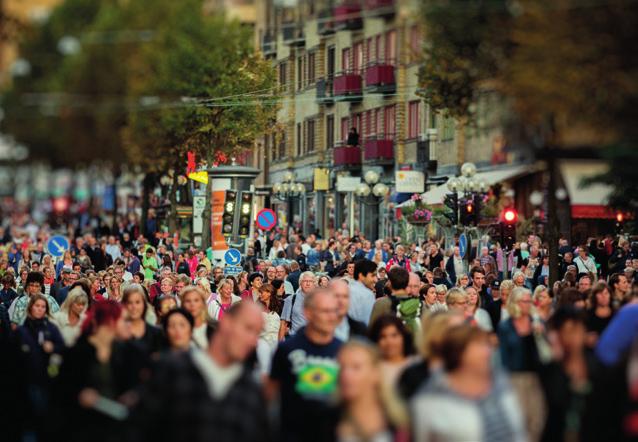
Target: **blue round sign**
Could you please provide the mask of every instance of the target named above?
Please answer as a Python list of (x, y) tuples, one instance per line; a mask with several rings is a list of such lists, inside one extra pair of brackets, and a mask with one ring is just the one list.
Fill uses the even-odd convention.
[(66, 237), (60, 235), (56, 235), (51, 237), (47, 242), (46, 246), (48, 253), (54, 257), (61, 257), (68, 249), (69, 251), (70, 246), (69, 242)]
[(276, 213), (271, 209), (267, 208), (260, 211), (257, 216), (257, 225), (259, 229), (266, 230), (270, 230), (276, 225), (277, 219)]
[(227, 265), (235, 266), (240, 264), (241, 260), (241, 253), (239, 250), (230, 248), (226, 251), (224, 255), (224, 260)]

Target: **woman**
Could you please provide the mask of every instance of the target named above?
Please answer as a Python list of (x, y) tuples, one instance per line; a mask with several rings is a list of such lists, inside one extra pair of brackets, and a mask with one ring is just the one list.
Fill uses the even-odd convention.
[(54, 279), (55, 279), (56, 274), (55, 269), (51, 255), (47, 254), (44, 254), (42, 258), (41, 268), (43, 272), (47, 268), (51, 270), (51, 274)]
[(89, 297), (92, 302), (105, 300), (101, 291), (101, 281), (99, 276), (94, 276), (89, 278), (90, 286)]
[(553, 312), (553, 300), (551, 296), (547, 287), (543, 285), (538, 285), (534, 291), (533, 296), (533, 300), (536, 312), (541, 321), (546, 322), (551, 316)]
[[(68, 350), (61, 367), (58, 382), (59, 388), (57, 392), (58, 406), (52, 409), (61, 415), (51, 421), (58, 424), (56, 440), (83, 441), (89, 440), (104, 441), (115, 440), (123, 430), (122, 422), (95, 408), (100, 398), (105, 398), (113, 401), (109, 408), (111, 412), (126, 413), (125, 407), (116, 401), (127, 391), (136, 387), (135, 376), (127, 376), (133, 369), (129, 361), (121, 355), (116, 344), (116, 339), (127, 339), (129, 335), (122, 312), (121, 304), (112, 300), (106, 300), (92, 305), (82, 326), (82, 333), (75, 346)], [(58, 425), (65, 421), (64, 416), (73, 416), (75, 420), (72, 432), (66, 425)]]
[(525, 275), (522, 271), (518, 271), (514, 273), (512, 280), (513, 281), (515, 286), (518, 287), (524, 287), (525, 285)]
[(54, 286), (55, 282), (55, 276), (54, 271), (50, 268), (52, 267), (43, 267), (44, 283), (44, 294), (46, 295), (50, 295), (51, 293), (51, 288)]
[(240, 293), (244, 292), (249, 286), (248, 279), (249, 272), (243, 271), (238, 275), (237, 280), (237, 291)]
[(478, 327), (487, 332), (492, 332), (493, 330), (490, 316), (488, 312), (482, 308), (480, 308), (480, 297), (474, 287), (472, 286), (466, 288), (467, 299), (468, 303), (467, 305), (466, 314), (475, 321)]
[(340, 409), (333, 435), (327, 436), (326, 440), (353, 441), (395, 441), (408, 440), (407, 429), (407, 414), (390, 391), (384, 388), (381, 365), (381, 360), (378, 350), (370, 344), (362, 340), (352, 340), (341, 347), (338, 356), (340, 369), (339, 373)]
[(328, 285), (330, 281), (330, 277), (326, 275), (323, 275), (319, 277), (318, 283), (318, 287), (322, 287), (324, 288), (328, 287)]
[(116, 301), (121, 303), (122, 298), (121, 285), (122, 281), (119, 277), (115, 276), (111, 276), (109, 284), (107, 287), (107, 291), (105, 295), (107, 299)]
[(427, 384), (411, 402), (411, 408), (413, 419), (413, 438), (416, 442), (427, 441), (489, 441), (493, 440), (514, 441), (525, 441), (526, 437), (516, 400), (503, 373), (492, 368), (492, 349), (488, 333), (463, 323), (448, 330), (442, 343), (440, 352), (443, 366), (443, 370), (435, 372)]
[(82, 271), (86, 271), (88, 269), (92, 267), (91, 259), (90, 258), (87, 254), (87, 250), (83, 248), (79, 250), (79, 254), (77, 258), (77, 262), (79, 263), (82, 270)]
[(381, 368), (383, 375), (383, 380), (387, 387), (391, 388), (395, 388), (398, 378), (402, 371), (412, 360), (410, 357), (414, 352), (413, 341), (412, 335), (408, 330), (401, 319), (391, 315), (383, 315), (373, 322), (370, 328), (369, 335), (371, 340), (378, 345), (382, 357)]
[(80, 334), (81, 329), (81, 325), (84, 319), (86, 310), (88, 306), (88, 297), (81, 287), (75, 287), (69, 291), (68, 295), (58, 311), (52, 317), (52, 321), (58, 328), (64, 340), (65, 345), (69, 347), (73, 346)]
[(265, 284), (259, 288), (259, 297), (258, 301), (263, 308), (262, 314), (264, 321), (264, 326), (260, 335), (257, 347), (257, 355), (261, 372), (266, 376), (270, 371), (270, 362), (279, 342), (278, 338), (281, 321), (278, 311), (280, 302), (275, 293), (275, 288), (270, 284)]
[(154, 304), (155, 314), (157, 318), (157, 324), (162, 323), (163, 319), (169, 312), (178, 307), (177, 298), (174, 296), (159, 295), (161, 296), (156, 297)]
[(68, 250), (64, 252), (62, 259), (58, 261), (55, 267), (56, 278), (57, 277), (59, 277), (63, 268), (65, 267), (72, 268), (73, 264), (73, 258), (71, 254), (70, 250)]
[(164, 346), (164, 340), (160, 329), (148, 323), (145, 319), (149, 308), (144, 290), (139, 284), (130, 284), (124, 289), (122, 299), (122, 305), (124, 306), (130, 328), (131, 337), (130, 342), (136, 345), (145, 352), (146, 356), (150, 356), (160, 351)]
[(389, 271), (392, 267), (397, 266), (405, 268), (409, 273), (411, 270), (411, 265), (409, 259), (406, 258), (405, 253), (405, 249), (403, 245), (398, 245), (396, 248), (396, 255), (389, 260), (386, 265), (386, 271), (390, 272)]
[(502, 365), (510, 372), (510, 378), (515, 390), (524, 415), (525, 425), (530, 440), (538, 440), (542, 429), (545, 416), (544, 400), (540, 392), (539, 380), (537, 374), (542, 362), (546, 362), (548, 347), (539, 321), (535, 322), (532, 317), (532, 294), (526, 287), (516, 287), (512, 292), (508, 300), (508, 311), (511, 317), (499, 324), (498, 333)]
[(423, 308), (429, 312), (433, 312), (437, 311), (437, 297), (436, 286), (428, 284), (426, 284), (419, 290), (420, 297), (423, 303)]
[(468, 301), (467, 293), (463, 289), (457, 288), (453, 288), (448, 291), (445, 300), (446, 305), (448, 311), (457, 313), (466, 316)]
[[(589, 300), (590, 304), (590, 308), (587, 312), (586, 321), (587, 331), (592, 334), (596, 340), (602, 333), (604, 331), (611, 321), (614, 313), (611, 302), (611, 296), (609, 286), (603, 282), (598, 282), (592, 289)], [(595, 342), (590, 342), (590, 344), (595, 344)]]
[(30, 297), (27, 307), (27, 316), (24, 322), (16, 331), (16, 335), (22, 354), (22, 366), (27, 387), (28, 411), (26, 428), (35, 431), (38, 435), (43, 429), (43, 423), (48, 411), (51, 382), (49, 371), (58, 368), (52, 355), (61, 354), (64, 348), (64, 341), (57, 327), (49, 320), (50, 316), (49, 304), (44, 296), (37, 294)]
[(207, 300), (212, 299), (216, 296), (212, 293), (209, 279), (204, 277), (200, 277), (195, 280), (195, 285), (204, 291), (204, 292), (207, 296)]
[(460, 274), (457, 279), (456, 286), (456, 287), (463, 288), (467, 287), (469, 284), (469, 276), (466, 274)]
[(435, 286), (437, 301), (437, 311), (447, 311), (448, 308), (446, 302), (446, 298), (448, 290), (446, 286), (442, 284), (441, 285), (437, 285)]
[(192, 315), (186, 310), (182, 308), (175, 308), (166, 314), (162, 321), (163, 330), (167, 340), (168, 348), (172, 351), (187, 351), (190, 347), (192, 343), (192, 337), (194, 325), (194, 320)]
[[(193, 316), (194, 321), (193, 336), (193, 340), (200, 349), (208, 349), (207, 327), (208, 327), (209, 316), (206, 304), (207, 294), (199, 287), (191, 286), (183, 289), (180, 295), (181, 306)], [(227, 290), (230, 290), (230, 286), (226, 285)]]
[(208, 313), (212, 319), (219, 320), (228, 309), (234, 304), (241, 301), (241, 298), (232, 293), (232, 282), (227, 279), (222, 279), (218, 284), (218, 292), (216, 296), (208, 302)]

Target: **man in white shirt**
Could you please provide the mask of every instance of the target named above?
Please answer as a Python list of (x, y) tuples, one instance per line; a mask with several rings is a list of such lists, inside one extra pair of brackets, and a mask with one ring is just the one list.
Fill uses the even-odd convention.
[(350, 305), (348, 313), (352, 319), (362, 322), (367, 325), (376, 299), (374, 290), (377, 279), (376, 271), (378, 265), (367, 259), (358, 260), (354, 265), (354, 279), (350, 284)]

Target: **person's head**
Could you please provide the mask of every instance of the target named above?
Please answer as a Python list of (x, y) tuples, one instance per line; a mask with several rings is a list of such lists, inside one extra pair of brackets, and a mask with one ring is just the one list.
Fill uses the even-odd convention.
[(463, 274), (458, 275), (457, 280), (457, 284), (456, 282), (457, 287), (465, 288), (466, 287), (469, 285), (469, 277), (468, 275), (463, 273)]
[(307, 327), (322, 335), (333, 335), (338, 323), (338, 303), (333, 290), (322, 288), (315, 288), (305, 295), (304, 302), (304, 313), (308, 323)]
[(555, 333), (561, 348), (565, 354), (574, 354), (574, 352), (582, 351), (585, 345), (587, 332), (585, 322), (585, 318), (583, 310), (578, 309), (566, 306), (558, 309), (548, 320), (548, 328), (551, 333)]
[(172, 277), (168, 276), (161, 278), (160, 289), (160, 291), (164, 294), (172, 294), (173, 292), (175, 283)]
[(263, 328), (263, 321), (262, 310), (257, 304), (250, 302), (240, 302), (231, 306), (218, 322), (217, 330), (210, 340), (210, 346), (219, 348), (218, 355), (223, 359), (226, 364), (242, 363), (255, 350), (260, 335)]
[(418, 297), (420, 289), (422, 285), (421, 279), (418, 274), (410, 271), (409, 276), (407, 290), (407, 294), (413, 297)]
[(609, 281), (609, 286), (612, 288), (615, 295), (621, 297), (629, 292), (629, 283), (628, 278), (623, 274), (615, 273), (610, 276)]
[(26, 280), (24, 284), (25, 292), (26, 290), (27, 295), (32, 296), (36, 294), (40, 294), (43, 292), (44, 284), (44, 275), (39, 272), (29, 272), (26, 276)]
[(401, 267), (392, 267), (388, 272), (388, 277), (392, 291), (394, 292), (405, 291), (407, 288), (409, 280), (409, 272), (405, 269)]
[(331, 281), (327, 289), (332, 290), (337, 300), (337, 309), (338, 321), (341, 322), (346, 316), (348, 312), (350, 304), (350, 295), (349, 286), (347, 282), (342, 279), (336, 279)]
[(361, 259), (355, 263), (354, 267), (353, 278), (361, 283), (369, 289), (373, 290), (377, 280), (376, 269), (377, 271), (377, 264), (370, 260), (366, 259)]
[(427, 283), (432, 284), (434, 283), (434, 274), (432, 271), (426, 270), (424, 276)]
[(180, 294), (181, 306), (191, 313), (196, 322), (206, 320), (208, 315), (206, 306), (207, 294), (201, 288), (194, 286), (191, 286), (184, 288)]
[(182, 308), (174, 308), (166, 313), (162, 320), (162, 326), (170, 348), (176, 350), (187, 350), (190, 345), (192, 337), (192, 333), (194, 326), (194, 320), (192, 315), (186, 310)]
[(122, 297), (122, 304), (125, 309), (129, 319), (134, 321), (137, 320), (144, 320), (147, 312), (147, 308), (146, 295), (141, 285), (135, 284), (130, 284), (124, 289)]
[(502, 300), (502, 304), (504, 307), (507, 303), (508, 298), (515, 286), (514, 282), (511, 280), (505, 280), (501, 282), (500, 287), (500, 299)]
[(560, 295), (558, 303), (559, 307), (567, 306), (579, 309), (583, 309), (587, 306), (585, 301), (587, 295), (583, 292), (571, 287), (567, 287), (560, 291)]
[(420, 353), (423, 358), (431, 364), (441, 358), (441, 351), (442, 343), (448, 330), (453, 326), (461, 324), (464, 320), (464, 315), (452, 312), (447, 312), (439, 311), (422, 318), (422, 337), (420, 347)]
[(281, 265), (279, 265), (275, 267), (275, 275), (276, 279), (278, 279), (285, 280), (287, 273), (285, 266)]
[(354, 279), (355, 265), (355, 263), (353, 262), (348, 262), (346, 270), (347, 275)]
[[(217, 284), (217, 291), (222, 297), (226, 298), (231, 297), (233, 293), (233, 289), (234, 285), (232, 280), (228, 278), (222, 278)], [(259, 287), (261, 287), (261, 284), (259, 284)]]
[(533, 301), (534, 305), (540, 309), (549, 308), (552, 304), (552, 298), (550, 294), (549, 290), (546, 286), (542, 285), (538, 285), (535, 289), (533, 293)]
[(588, 247), (583, 245), (584, 246), (579, 247), (578, 251), (579, 255), (582, 259), (586, 259), (588, 256), (589, 251)]
[(401, 319), (393, 315), (382, 315), (375, 320), (370, 326), (369, 335), (370, 339), (378, 345), (383, 360), (394, 361), (403, 359), (413, 353), (413, 338)]
[(437, 302), (441, 304), (445, 304), (446, 302), (447, 291), (448, 291), (447, 287), (443, 284), (439, 284), (435, 286), (435, 287)]
[(598, 282), (592, 288), (589, 300), (590, 300), (590, 307), (594, 310), (599, 307), (609, 307), (611, 304), (611, 295), (609, 287), (606, 283), (602, 282)]
[(441, 355), (445, 371), (449, 373), (462, 369), (466, 370), (470, 370), (476, 373), (485, 374), (489, 373), (491, 370), (492, 347), (489, 340), (489, 335), (477, 327), (474, 327), (468, 324), (461, 324), (448, 329), (441, 345)]
[(279, 303), (279, 299), (276, 295), (276, 291), (275, 287), (271, 284), (263, 284), (259, 290), (259, 301), (265, 306), (267, 306), (269, 311), (278, 311)]
[(50, 316), (50, 310), (49, 305), (46, 298), (41, 294), (35, 294), (29, 297), (29, 301), (27, 307), (27, 316), (32, 319), (39, 320)]
[(591, 288), (592, 284), (592, 280), (590, 276), (586, 274), (584, 274), (579, 278), (578, 283), (578, 289), (581, 293), (585, 293), (589, 291)]
[(276, 267), (272, 266), (266, 270), (266, 280), (271, 281), (275, 279), (276, 277)]
[(362, 339), (354, 339), (349, 341), (340, 348), (338, 356), (339, 369), (339, 390), (342, 401), (347, 403), (358, 399), (362, 397), (369, 397), (369, 391), (378, 391), (381, 385), (382, 379), (382, 375), (380, 367), (380, 357), (378, 349), (370, 343)]
[(474, 286), (467, 287), (465, 290), (467, 297), (467, 303), (466, 310), (472, 314), (480, 307), (481, 301), (480, 297), (478, 292)]
[(473, 286), (477, 288), (480, 291), (485, 283), (485, 274), (483, 269), (479, 267), (478, 267), (471, 269), (471, 274), (470, 274), (472, 281)]
[(124, 323), (121, 304), (113, 300), (106, 300), (98, 302), (92, 304), (88, 310), (86, 317), (82, 325), (82, 333), (86, 335), (93, 335), (97, 333), (101, 333), (112, 340), (123, 331), (126, 327)]
[[(248, 278), (248, 282), (250, 286), (252, 289), (257, 291), (262, 285), (264, 279), (262, 274), (257, 272), (250, 274)], [(269, 270), (273, 267), (271, 267), (267, 270)]]
[(214, 267), (212, 273), (213, 273), (213, 277), (215, 281), (219, 281), (223, 276), (223, 270), (222, 268), (217, 266), (218, 267)]
[(144, 282), (145, 278), (144, 273), (142, 272), (137, 272), (133, 274), (133, 282), (137, 284), (141, 284)]
[(399, 259), (403, 259), (403, 258), (405, 254), (405, 249), (403, 245), (398, 245), (395, 250), (396, 255)]
[(424, 300), (427, 305), (433, 305), (437, 300), (436, 286), (430, 284), (426, 284), (421, 287), (419, 292), (420, 296)]
[(316, 284), (316, 279), (315, 274), (309, 271), (301, 273), (299, 280), (299, 285), (300, 289), (304, 294), (308, 294), (315, 288)]
[(468, 301), (467, 298), (467, 294), (464, 289), (456, 288), (451, 288), (447, 293), (445, 300), (449, 311), (462, 313), (466, 311)]
[(331, 280), (329, 276), (325, 275), (323, 275), (318, 278), (318, 287), (327, 287), (329, 284)]
[(162, 318), (170, 311), (177, 308), (177, 298), (172, 295), (166, 295), (162, 294), (157, 297), (154, 302), (155, 306), (155, 311), (158, 318)]
[(2, 279), (3, 288), (6, 290), (11, 289), (15, 287), (15, 279), (13, 275), (11, 274), (5, 274)]
[(516, 287), (524, 287), (525, 281), (525, 276), (523, 272), (518, 271), (514, 273), (512, 280), (514, 283)]
[(522, 287), (515, 287), (512, 291), (509, 297), (507, 305), (507, 310), (511, 317), (515, 318), (530, 315), (532, 304), (532, 295), (529, 289)]
[(88, 297), (86, 292), (82, 288), (78, 286), (70, 290), (66, 298), (60, 308), (61, 311), (69, 313), (72, 312), (76, 315), (79, 316), (84, 313), (88, 305)]

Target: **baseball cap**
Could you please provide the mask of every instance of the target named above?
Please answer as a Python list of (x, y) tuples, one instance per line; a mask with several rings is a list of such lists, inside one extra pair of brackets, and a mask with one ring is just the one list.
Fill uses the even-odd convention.
[(490, 287), (493, 289), (500, 289), (500, 285), (501, 285), (500, 281), (496, 280), (495, 280), (491, 283)]

